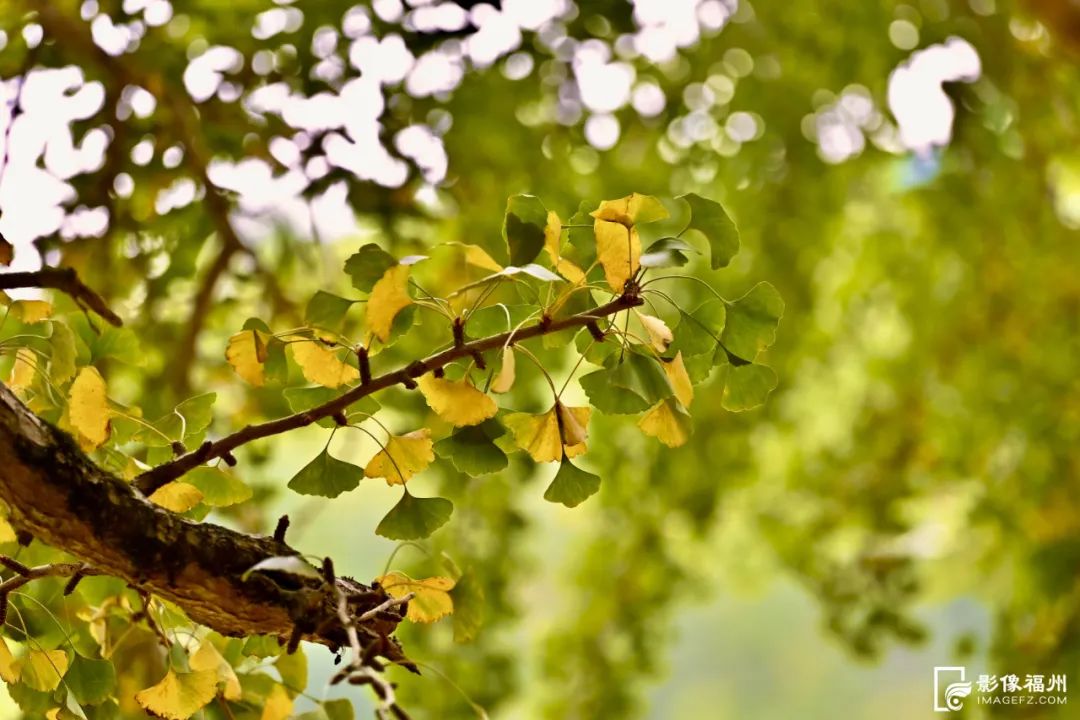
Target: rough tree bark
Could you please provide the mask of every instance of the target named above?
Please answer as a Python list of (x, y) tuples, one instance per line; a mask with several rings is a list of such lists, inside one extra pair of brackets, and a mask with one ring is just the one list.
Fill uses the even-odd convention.
[[(8, 505), (11, 525), (41, 541), (66, 552), (97, 569), (180, 606), (192, 620), (231, 637), (270, 633), (285, 640), (299, 631), (305, 639), (337, 648), (349, 644), (337, 608), (339, 590), (345, 594), (354, 618), (389, 599), (383, 591), (345, 578), (335, 578), (332, 584), (321, 579), (258, 572), (243, 580), (244, 572), (267, 557), (298, 554), (295, 550), (273, 538), (247, 535), (209, 523), (194, 523), (152, 504), (131, 485), (99, 468), (84, 454), (72, 438), (34, 415), (9, 389), (0, 384), (0, 499)], [(401, 607), (379, 613), (358, 627), (365, 644), (379, 642), (384, 658), (404, 660), (398, 644), (390, 636), (401, 617)]]

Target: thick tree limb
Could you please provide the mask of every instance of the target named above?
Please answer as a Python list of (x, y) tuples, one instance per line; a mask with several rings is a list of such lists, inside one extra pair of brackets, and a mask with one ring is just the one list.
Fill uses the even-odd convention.
[(44, 268), (38, 271), (22, 272), (15, 272), (0, 274), (0, 290), (31, 287), (54, 289), (64, 292), (73, 298), (77, 304), (91, 309), (111, 324), (118, 327), (122, 325), (122, 321), (108, 306), (103, 298), (82, 282), (75, 270), (71, 268)]
[(465, 343), (459, 343), (448, 349), (399, 369), (376, 377), (351, 389), (333, 400), (309, 410), (259, 424), (250, 425), (232, 434), (213, 442), (206, 442), (198, 449), (146, 472), (136, 478), (135, 485), (147, 495), (166, 484), (212, 459), (229, 456), (235, 449), (249, 442), (300, 428), (345, 411), (348, 406), (362, 398), (397, 384), (408, 387), (415, 384), (414, 379), (428, 372), (439, 370), (453, 361), (503, 347), (508, 343), (513, 343), (575, 327), (586, 326), (601, 318), (641, 305), (643, 301), (636, 291), (624, 293), (606, 304), (588, 311), (555, 320), (545, 319), (532, 326)]
[[(67, 435), (34, 416), (7, 387), (0, 385), (0, 500), (8, 506), (11, 525), (49, 545), (64, 550), (101, 573), (119, 577), (136, 588), (176, 603), (192, 620), (230, 636), (271, 634), (285, 639), (298, 630), (305, 639), (336, 648), (350, 643), (338, 614), (339, 593), (346, 597), (356, 618), (390, 599), (384, 592), (344, 578), (328, 583), (321, 579), (255, 572), (246, 581), (241, 578), (250, 567), (267, 557), (297, 554), (288, 546), (271, 538), (246, 535), (213, 524), (192, 522), (150, 503), (128, 484), (97, 467)], [(392, 660), (405, 660), (398, 646), (390, 636), (397, 624), (383, 612), (376, 618), (355, 622), (365, 646)]]

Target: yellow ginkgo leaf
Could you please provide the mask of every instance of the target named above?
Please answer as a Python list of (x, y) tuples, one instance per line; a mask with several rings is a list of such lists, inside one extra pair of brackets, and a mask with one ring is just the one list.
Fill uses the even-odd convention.
[(551, 260), (552, 264), (557, 272), (568, 280), (575, 283), (582, 281), (585, 277), (585, 273), (573, 262), (563, 257), (561, 253), (562, 241), (562, 224), (557, 214), (553, 211), (549, 211), (544, 232), (544, 247)]
[(109, 411), (106, 396), (106, 384), (99, 372), (90, 365), (80, 370), (69, 390), (68, 418), (70, 423), (88, 442), (93, 447), (97, 447), (107, 440), (109, 432)]
[(654, 405), (638, 422), (639, 428), (646, 434), (657, 438), (660, 442), (669, 447), (677, 447), (683, 445), (689, 438), (692, 431), (691, 418), (679, 401), (673, 398), (667, 398)]
[(27, 389), (32, 385), (35, 375), (35, 370), (37, 363), (37, 359), (33, 351), (26, 347), (22, 347), (17, 350), (15, 355), (9, 384), (13, 390), (23, 390)]
[(27, 324), (34, 323), (51, 317), (53, 313), (53, 307), (49, 302), (41, 300), (16, 300), (12, 305), (13, 314)]
[(595, 212), (590, 213), (594, 218), (619, 223), (627, 226), (639, 223), (646, 223), (667, 218), (669, 214), (663, 205), (656, 197), (635, 193), (619, 199), (603, 201)]
[(553, 462), (561, 460), (563, 445), (555, 412), (549, 411), (538, 415), (523, 413), (511, 413), (504, 418), (504, 424), (512, 432), (516, 444), (530, 455), (535, 462)]
[(17, 535), (7, 518), (0, 518), (0, 544), (14, 542), (17, 540)]
[(618, 222), (596, 219), (594, 223), (594, 229), (598, 259), (605, 271), (605, 277), (611, 289), (616, 292), (622, 292), (627, 280), (634, 276), (640, 267), (641, 244), (636, 227), (624, 225)]
[(242, 689), (237, 675), (234, 669), (222, 656), (209, 639), (205, 639), (201, 644), (198, 650), (189, 658), (189, 665), (192, 671), (215, 671), (218, 683), (223, 683), (222, 695), (227, 700), (240, 700)]
[(398, 264), (387, 269), (383, 275), (374, 285), (368, 299), (365, 321), (367, 329), (385, 343), (389, 338), (394, 318), (403, 309), (413, 302), (408, 293), (409, 266)]
[(571, 407), (565, 406), (560, 403), (556, 403), (555, 409), (558, 415), (563, 443), (566, 447), (566, 453), (568, 457), (574, 457), (585, 450), (585, 442), (588, 436), (587, 427), (592, 411), (592, 407)]
[(139, 705), (149, 713), (170, 720), (186, 720), (211, 701), (217, 694), (218, 673), (214, 670), (207, 670), (178, 673), (170, 670), (159, 683), (135, 694), (135, 698)]
[(242, 331), (230, 336), (226, 350), (226, 359), (240, 377), (250, 384), (256, 386), (263, 386), (265, 379), (263, 365), (268, 357), (267, 343), (271, 337), (255, 328)]
[(463, 246), (465, 249), (465, 261), (480, 268), (494, 272), (500, 272), (504, 268), (492, 258), (488, 252), (478, 245), (467, 244)]
[(511, 431), (517, 445), (527, 452), (535, 462), (553, 462), (560, 461), (564, 454), (569, 457), (577, 456), (585, 450), (586, 429), (592, 408), (584, 407), (566, 407), (559, 402), (548, 411), (538, 415), (522, 413), (513, 413), (505, 417), (504, 423)]
[(309, 381), (330, 388), (336, 388), (343, 384), (357, 380), (360, 372), (354, 367), (343, 362), (334, 351), (317, 341), (308, 340), (289, 343), (294, 359), (300, 367), (303, 375)]
[(472, 385), (468, 380), (452, 381), (429, 374), (425, 374), (416, 381), (428, 405), (444, 420), (456, 426), (467, 426), (476, 425), (494, 416), (499, 411), (495, 401)]
[(454, 580), (446, 577), (433, 577), (415, 580), (403, 573), (395, 571), (376, 579), (380, 586), (392, 597), (401, 597), (411, 592), (415, 596), (409, 601), (407, 617), (411, 622), (430, 623), (454, 612), (453, 601), (449, 594), (455, 585)]
[(491, 391), (497, 393), (506, 393), (511, 389), (515, 381), (516, 371), (515, 355), (512, 346), (507, 345), (504, 350), (502, 357), (502, 363), (499, 372), (495, 377), (491, 385)]
[(174, 512), (182, 513), (192, 509), (203, 500), (204, 495), (196, 486), (180, 481), (172, 481), (159, 488), (150, 495), (148, 499), (161, 507)]
[(652, 346), (658, 353), (666, 352), (673, 339), (673, 333), (665, 322), (661, 319), (654, 316), (637, 313), (638, 318), (647, 332)]
[(429, 429), (424, 428), (401, 436), (391, 436), (380, 451), (368, 462), (364, 472), (365, 476), (371, 478), (385, 478), (388, 485), (403, 484), (414, 475), (428, 467), (434, 459), (433, 445)]
[(663, 361), (662, 366), (666, 373), (674, 391), (675, 396), (684, 407), (689, 408), (694, 396), (693, 385), (687, 371), (680, 351), (671, 361)]
[(16, 670), (20, 681), (32, 689), (44, 692), (51, 692), (57, 688), (68, 669), (69, 661), (65, 650), (32, 650), (16, 662)]
[(0, 636), (0, 679), (9, 684), (14, 683), (18, 681), (18, 673), (14, 658), (4, 639)]
[(292, 714), (293, 704), (293, 700), (285, 689), (280, 685), (274, 685), (267, 697), (264, 704), (260, 720), (287, 720)]

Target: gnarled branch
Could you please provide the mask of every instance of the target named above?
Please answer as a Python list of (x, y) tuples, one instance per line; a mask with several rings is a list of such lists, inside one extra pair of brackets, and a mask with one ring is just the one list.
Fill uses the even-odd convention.
[[(49, 545), (64, 550), (99, 573), (121, 578), (133, 587), (176, 603), (194, 621), (230, 636), (270, 634), (286, 639), (298, 632), (305, 639), (334, 647), (348, 646), (349, 640), (338, 614), (339, 596), (346, 597), (364, 646), (393, 661), (406, 661), (398, 645), (390, 636), (401, 616), (392, 612), (361, 620), (365, 613), (391, 599), (385, 592), (342, 577), (333, 580), (256, 572), (244, 579), (249, 568), (269, 557), (297, 554), (287, 545), (270, 537), (251, 536), (212, 524), (192, 522), (149, 502), (127, 483), (97, 467), (68, 436), (32, 414), (7, 387), (0, 385), (0, 500), (8, 506), (10, 524)], [(62, 566), (74, 573), (81, 565)]]

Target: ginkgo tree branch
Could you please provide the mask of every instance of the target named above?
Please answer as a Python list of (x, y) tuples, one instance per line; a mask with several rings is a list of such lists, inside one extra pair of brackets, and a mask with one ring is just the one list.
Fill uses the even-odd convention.
[(216, 441), (208, 441), (194, 451), (149, 470), (136, 478), (135, 485), (143, 492), (148, 494), (212, 459), (231, 457), (232, 451), (249, 442), (308, 426), (321, 419), (338, 415), (356, 401), (397, 384), (412, 386), (415, 378), (440, 369), (458, 359), (470, 357), (511, 344), (575, 327), (595, 325), (597, 320), (641, 305), (643, 301), (635, 286), (604, 305), (563, 318), (553, 319), (546, 316), (534, 325), (459, 344), (394, 371), (373, 377), (330, 401), (311, 409), (263, 423), (251, 425)]
[(0, 275), (0, 290), (33, 287), (59, 290), (71, 296), (77, 304), (91, 309), (111, 324), (120, 327), (123, 321), (108, 306), (103, 298), (81, 280), (73, 268), (53, 268), (47, 267), (36, 271), (13, 272)]
[[(229, 636), (269, 634), (282, 638), (298, 638), (342, 648), (350, 644), (337, 607), (341, 596), (346, 598), (351, 623), (367, 653), (407, 664), (392, 634), (402, 616), (386, 591), (345, 578), (252, 572), (253, 567), (270, 558), (298, 555), (296, 551), (275, 537), (249, 535), (209, 523), (195, 523), (150, 502), (127, 483), (95, 465), (71, 437), (37, 417), (6, 387), (0, 384), (0, 502), (7, 508), (8, 520), (17, 531), (74, 556), (78, 562), (29, 567), (15, 561), (0, 563), (15, 574), (0, 585), (0, 595), (39, 577), (101, 574), (119, 578), (141, 593), (149, 593), (180, 606), (191, 620)], [(367, 612), (380, 606), (388, 609), (371, 616)]]

